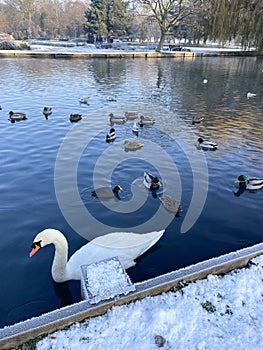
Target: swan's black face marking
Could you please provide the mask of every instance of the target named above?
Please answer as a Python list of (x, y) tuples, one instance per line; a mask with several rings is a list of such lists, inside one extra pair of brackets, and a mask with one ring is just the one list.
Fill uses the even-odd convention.
[(37, 241), (39, 242), (33, 242), (33, 244), (31, 246), (32, 249), (35, 249), (36, 247), (41, 248), (41, 241)]

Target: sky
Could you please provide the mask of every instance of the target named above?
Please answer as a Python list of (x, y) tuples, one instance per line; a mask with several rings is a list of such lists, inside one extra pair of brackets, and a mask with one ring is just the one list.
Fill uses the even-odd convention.
[(105, 315), (87, 319), (81, 323), (75, 323), (66, 330), (61, 330), (49, 335), (38, 342), (36, 348), (38, 350), (71, 350), (75, 348), (79, 350), (152, 350), (156, 349), (175, 350), (232, 350), (263, 349), (263, 334), (262, 330), (263, 318), (262, 304), (263, 300), (263, 256), (259, 256), (251, 260), (247, 267), (234, 270), (224, 275), (210, 275), (205, 279), (183, 285), (176, 290), (153, 297), (149, 297), (126, 305), (112, 307)]

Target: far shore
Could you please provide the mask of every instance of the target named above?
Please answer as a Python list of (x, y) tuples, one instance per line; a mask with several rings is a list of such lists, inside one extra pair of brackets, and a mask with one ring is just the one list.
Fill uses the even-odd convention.
[(59, 47), (53, 47), (48, 50), (39, 48), (36, 50), (0, 50), (0, 58), (33, 58), (78, 59), (103, 58), (106, 59), (114, 58), (121, 59), (126, 58), (131, 59), (140, 58), (144, 59), (159, 58), (189, 59), (199, 57), (212, 57), (233, 56), (250, 57), (263, 56), (256, 51), (226, 50), (213, 48), (213, 50), (204, 48), (193, 48), (189, 51), (164, 51), (158, 52), (146, 50), (144, 51), (117, 50), (107, 49), (79, 50), (72, 48), (69, 50), (62, 49)]

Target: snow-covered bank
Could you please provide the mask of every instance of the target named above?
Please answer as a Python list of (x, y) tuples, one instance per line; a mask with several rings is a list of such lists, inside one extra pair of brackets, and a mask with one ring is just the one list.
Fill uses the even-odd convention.
[(190, 350), (259, 349), (263, 348), (263, 337), (261, 329), (263, 318), (262, 309), (263, 281), (263, 255), (253, 259), (247, 268), (237, 269), (223, 276), (209, 275), (207, 279), (198, 281), (184, 286), (180, 289), (154, 297), (149, 297), (131, 304), (112, 308), (105, 315), (89, 319), (82, 323), (76, 323), (67, 330), (59, 331), (40, 340), (37, 344), (37, 350), (48, 350), (73, 349), (98, 350), (102, 349), (149, 350), (158, 348), (180, 350)]

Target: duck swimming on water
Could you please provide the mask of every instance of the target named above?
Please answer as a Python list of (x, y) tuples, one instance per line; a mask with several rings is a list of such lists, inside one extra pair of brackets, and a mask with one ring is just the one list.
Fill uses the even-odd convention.
[(99, 199), (110, 199), (115, 197), (118, 199), (120, 199), (119, 195), (119, 191), (123, 190), (122, 189), (122, 187), (118, 185), (113, 188), (113, 189), (110, 187), (100, 187), (92, 191), (92, 195), (93, 197), (97, 197)]
[(200, 136), (200, 139), (199, 137), (197, 141), (198, 143), (198, 148), (200, 148), (204, 150), (210, 150), (215, 151), (217, 148), (217, 144), (214, 142), (206, 140), (203, 140)]
[(12, 123), (16, 122), (17, 121), (26, 120), (27, 118), (25, 113), (17, 112), (10, 111), (9, 114), (9, 119), (11, 122)]
[(139, 122), (139, 126), (141, 127), (145, 126), (149, 126), (154, 125), (155, 121), (154, 119), (147, 117), (141, 116)]
[(109, 132), (106, 136), (106, 142), (109, 142), (107, 143), (114, 141), (116, 138), (115, 128), (111, 128)]
[(144, 176), (143, 183), (147, 189), (148, 188), (151, 191), (157, 191), (161, 185), (159, 178), (147, 172), (144, 172)]
[(52, 108), (50, 107), (44, 107), (43, 109), (43, 113), (46, 119), (48, 119), (48, 116), (52, 114)]
[(70, 114), (69, 120), (72, 122), (77, 122), (81, 120), (82, 119), (82, 115), (80, 114)]
[(125, 123), (126, 119), (123, 117), (116, 116), (112, 113), (110, 113), (109, 116), (109, 120), (110, 124), (121, 124)]
[(239, 183), (239, 187), (243, 189), (250, 190), (258, 190), (263, 188), (263, 178), (246, 178), (246, 176), (242, 175), (240, 175), (236, 181), (237, 182)]

